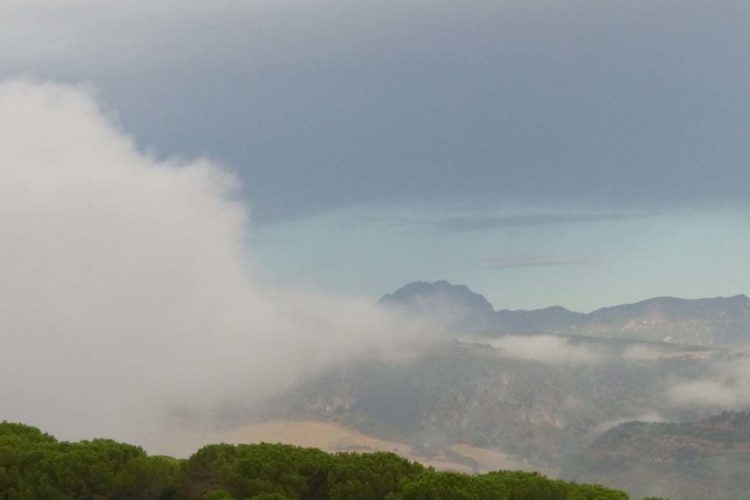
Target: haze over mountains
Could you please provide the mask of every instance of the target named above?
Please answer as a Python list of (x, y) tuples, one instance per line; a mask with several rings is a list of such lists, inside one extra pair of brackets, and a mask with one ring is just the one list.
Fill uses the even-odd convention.
[(750, 298), (743, 294), (730, 297), (691, 299), (664, 297), (652, 298), (635, 303), (602, 308), (589, 313), (574, 312), (558, 305), (536, 310), (497, 310), (481, 295), (462, 285), (455, 285), (445, 281), (430, 282), (414, 282), (382, 297), (380, 303), (387, 306), (401, 308), (414, 314), (438, 317), (448, 322), (448, 328), (455, 333), (508, 334), (543, 333), (669, 342), (702, 346), (731, 347), (742, 346), (750, 342)]
[[(444, 1), (147, 1), (114, 2), (29, 0), (0, 6), (0, 179), (0, 420), (24, 422), (67, 441), (109, 438), (141, 445), (158, 455), (175, 445), (183, 457), (210, 442), (309, 438), (336, 450), (383, 448), (437, 466), (470, 472), (517, 468), (623, 486), (637, 498), (647, 494), (672, 498), (748, 499), (750, 460), (750, 297), (750, 235), (750, 66), (750, 2)], [(382, 294), (417, 278), (444, 276), (473, 288), (444, 281), (410, 283), (376, 301)], [(9, 475), (0, 449), (0, 482)]]
[[(352, 427), (365, 434), (405, 444), (420, 460), (449, 462), (469, 470), (480, 471), (500, 467), (529, 469), (574, 480), (607, 483), (628, 490), (636, 499), (649, 494), (682, 500), (694, 484), (695, 498), (734, 499), (748, 487), (741, 473), (750, 461), (744, 442), (748, 441), (746, 413), (720, 413), (750, 409), (750, 354), (742, 350), (750, 338), (749, 299), (745, 296), (703, 299), (654, 298), (637, 303), (605, 308), (586, 314), (555, 307), (529, 311), (496, 310), (484, 297), (465, 286), (441, 281), (411, 283), (380, 299), (380, 305), (431, 319), (441, 329), (402, 361), (359, 357), (306, 380), (264, 406), (254, 418), (329, 421)], [(241, 415), (253, 414), (253, 408), (240, 411)]]

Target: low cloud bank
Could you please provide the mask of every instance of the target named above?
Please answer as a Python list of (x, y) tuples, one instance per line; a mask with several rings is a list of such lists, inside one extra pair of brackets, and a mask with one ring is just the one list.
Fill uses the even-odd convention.
[(551, 335), (509, 335), (500, 337), (491, 341), (490, 345), (501, 350), (501, 355), (513, 358), (542, 362), (548, 364), (593, 364), (598, 363), (605, 357), (605, 353), (600, 352), (587, 345), (574, 343), (565, 338)]
[(596, 435), (601, 434), (618, 426), (624, 423), (634, 421), (650, 423), (662, 423), (667, 421), (658, 411), (650, 411), (643, 414), (625, 417), (609, 421), (601, 424), (596, 427), (593, 434)]
[(669, 388), (668, 393), (669, 400), (676, 405), (685, 407), (708, 408), (717, 408), (733, 410), (747, 409), (750, 405), (750, 360), (742, 358), (714, 367), (713, 373), (705, 377), (693, 380), (681, 380), (676, 382)]
[(142, 153), (99, 107), (85, 88), (15, 79), (0, 84), (0, 386), (0, 418), (28, 422), (67, 439), (104, 436), (147, 444), (157, 439), (175, 408), (206, 415), (230, 401), (250, 401), (281, 389), (303, 377), (360, 354), (389, 356), (404, 350), (397, 344), (413, 337), (419, 326), (389, 315), (362, 299), (329, 296), (312, 291), (275, 290), (259, 285), (248, 249), (248, 208), (238, 200), (239, 184), (227, 170), (207, 160), (157, 160)]

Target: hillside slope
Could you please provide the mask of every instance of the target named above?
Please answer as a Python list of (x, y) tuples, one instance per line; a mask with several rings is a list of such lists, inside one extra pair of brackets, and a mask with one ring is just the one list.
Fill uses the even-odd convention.
[(711, 499), (716, 500), (734, 500), (747, 499), (750, 491), (750, 476), (746, 473), (750, 467), (750, 412), (725, 412), (719, 415), (688, 423), (656, 423), (634, 422), (623, 423), (600, 436), (578, 457), (570, 462), (563, 472), (563, 477), (586, 481), (601, 481), (627, 490), (634, 495), (656, 495), (685, 500)]
[[(693, 378), (724, 362), (727, 354), (722, 351), (699, 353), (670, 344), (658, 345), (618, 341), (581, 339), (576, 343), (555, 344), (553, 354), (563, 356), (565, 349), (573, 354), (561, 360), (518, 356), (525, 354), (490, 345), (451, 341), (436, 342), (417, 359), (407, 362), (358, 360), (306, 381), (265, 406), (262, 418), (306, 419), (313, 418), (344, 423), (370, 435), (408, 443), (421, 455), (440, 454), (452, 445), (465, 444), (504, 453), (547, 470), (558, 467), (570, 453), (577, 451), (603, 429), (615, 422), (651, 414), (656, 418), (687, 418), (693, 415), (689, 410), (672, 406), (665, 396), (669, 379)], [(633, 356), (636, 351), (648, 356)]]

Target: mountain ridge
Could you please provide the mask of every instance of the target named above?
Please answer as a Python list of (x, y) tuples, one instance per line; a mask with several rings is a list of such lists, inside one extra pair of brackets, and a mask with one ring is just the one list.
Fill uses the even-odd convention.
[(496, 309), (484, 296), (473, 291), (465, 285), (456, 285), (444, 280), (432, 282), (412, 282), (381, 298), (379, 304), (390, 307), (396, 306), (415, 314), (435, 316), (444, 320), (455, 333), (512, 334), (535, 333), (550, 333), (568, 335), (586, 335), (672, 342), (705, 346), (737, 346), (750, 342), (750, 299), (745, 293), (731, 296), (689, 299), (665, 296), (655, 297), (636, 302), (603, 307), (587, 313), (572, 311), (559, 305), (527, 310)]

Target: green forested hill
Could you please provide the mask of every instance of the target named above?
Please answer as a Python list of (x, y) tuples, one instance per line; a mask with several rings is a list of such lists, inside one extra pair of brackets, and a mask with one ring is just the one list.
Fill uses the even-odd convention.
[(319, 450), (276, 444), (234, 445), (220, 444), (205, 446), (185, 461), (161, 456), (148, 456), (141, 448), (104, 439), (75, 442), (61, 442), (35, 428), (21, 424), (2, 422), (0, 426), (0, 499), (271, 499), (426, 500), (627, 500), (627, 494), (599, 486), (582, 485), (549, 479), (536, 473), (501, 471), (472, 476), (448, 472), (438, 472), (390, 453), (345, 453), (329, 454)]

